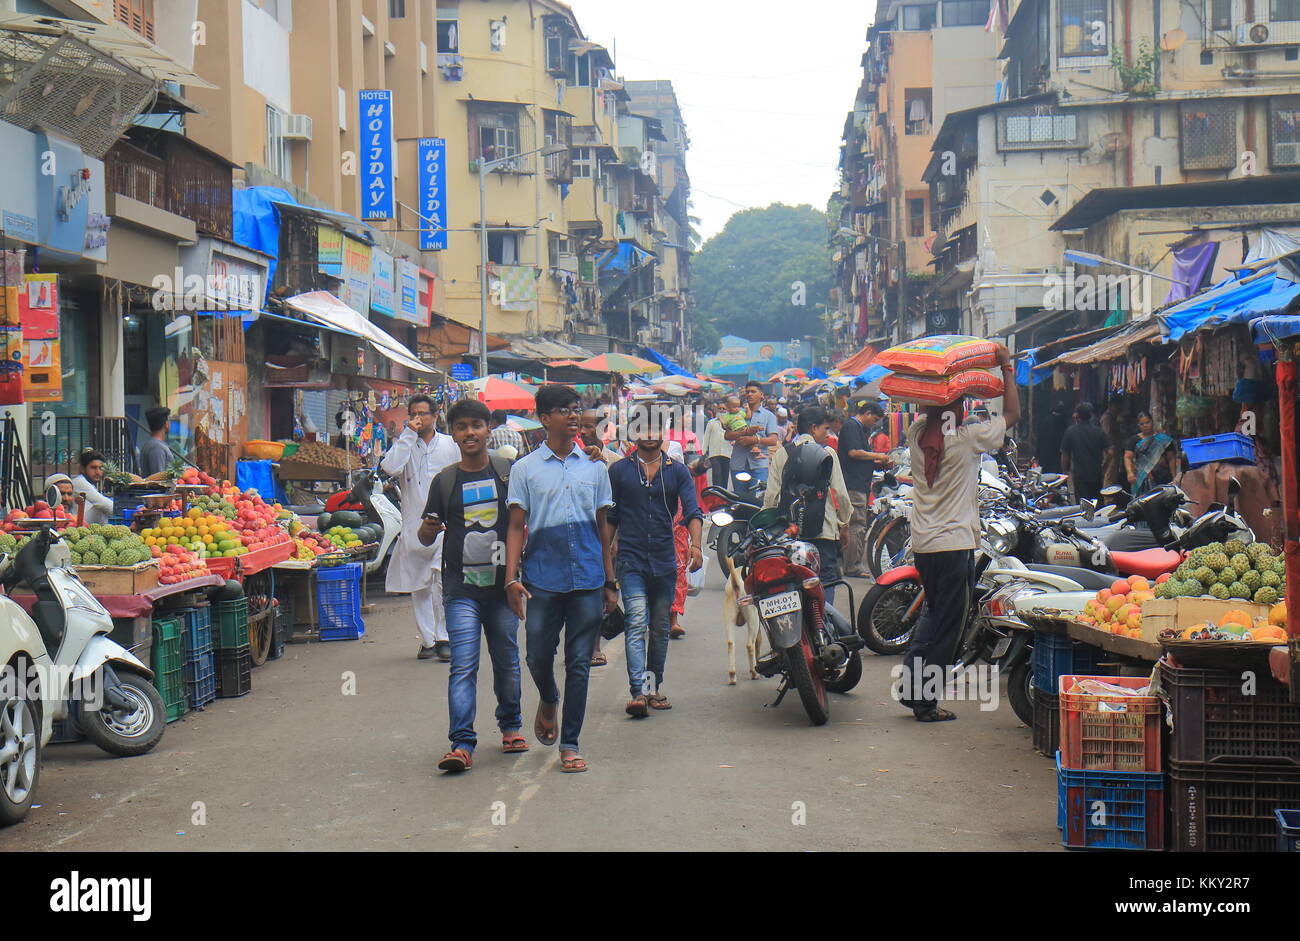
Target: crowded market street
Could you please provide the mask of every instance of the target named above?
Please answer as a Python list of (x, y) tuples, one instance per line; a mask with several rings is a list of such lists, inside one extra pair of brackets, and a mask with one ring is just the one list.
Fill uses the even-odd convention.
[[(813, 728), (793, 694), (772, 710), (776, 680), (741, 680), (727, 687), (720, 583), (714, 574), (707, 589), (688, 603), (685, 638), (670, 643), (667, 686), (676, 708), (638, 721), (622, 713), (627, 691), (622, 640), (605, 644), (610, 665), (593, 670), (583, 747), (592, 769), (587, 775), (556, 774), (557, 750), (536, 744), (524, 755), (502, 755), (492, 735), (490, 670), (480, 669), (478, 726), (482, 740), (472, 772), (450, 777), (435, 770), (447, 729), (446, 664), (414, 659), (415, 635), (409, 600), (380, 593), (361, 643), (289, 645), (282, 659), (258, 670), (255, 696), (218, 702), (174, 726), (151, 754), (116, 761), (87, 743), (51, 746), (46, 752), (38, 801), (24, 825), (4, 832), (0, 850), (99, 852), (270, 851), (644, 850), (657, 851), (1058, 851), (1055, 765), (1029, 748), (1030, 731), (1018, 722), (1003, 695), (996, 710), (982, 713), (977, 702), (950, 703), (960, 721), (922, 724), (889, 699), (889, 669), (900, 660), (864, 654), (864, 679), (853, 693), (832, 697), (830, 723)], [(525, 687), (526, 735), (536, 703), (536, 691)], [(347, 672), (356, 673), (356, 696), (340, 694)]]

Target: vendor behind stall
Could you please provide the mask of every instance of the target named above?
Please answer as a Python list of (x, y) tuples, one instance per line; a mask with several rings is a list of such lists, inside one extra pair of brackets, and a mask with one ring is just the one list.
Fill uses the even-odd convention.
[(85, 513), (85, 521), (86, 525), (107, 523), (112, 515), (114, 507), (113, 500), (100, 492), (99, 487), (104, 477), (104, 456), (93, 449), (86, 449), (79, 454), (78, 463), (82, 472), (72, 480), (74, 493), (85, 495), (86, 502)]
[(171, 449), (166, 442), (167, 432), (171, 411), (168, 407), (160, 406), (146, 410), (145, 416), (151, 436), (140, 449), (141, 474), (147, 478), (164, 472), (171, 464), (173, 460)]

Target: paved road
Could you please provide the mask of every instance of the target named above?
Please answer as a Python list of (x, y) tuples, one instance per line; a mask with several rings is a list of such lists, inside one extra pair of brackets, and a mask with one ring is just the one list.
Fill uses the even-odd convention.
[[(621, 711), (628, 695), (621, 643), (611, 646), (610, 666), (594, 670), (583, 748), (592, 770), (582, 775), (561, 775), (554, 747), (508, 757), (492, 748), (490, 672), (480, 674), (480, 747), (473, 772), (452, 779), (435, 771), (434, 762), (446, 749), (445, 664), (416, 661), (413, 623), (404, 598), (377, 599), (367, 640), (358, 643), (290, 646), (284, 658), (255, 670), (252, 696), (222, 701), (171, 726), (155, 752), (135, 759), (111, 759), (86, 743), (48, 748), (37, 800), (41, 804), (23, 825), (0, 833), (0, 850), (171, 851), (198, 850), (982, 850), (1045, 851), (1057, 849), (1054, 768), (1030, 748), (1030, 736), (1002, 698), (999, 710), (981, 713), (976, 703), (957, 703), (958, 722), (920, 725), (888, 699), (890, 660), (868, 655), (863, 683), (852, 694), (833, 697), (831, 723), (810, 727), (794, 695), (773, 710), (774, 679), (726, 684), (726, 654), (719, 624), (722, 592), (714, 586), (690, 603), (686, 638), (672, 642), (667, 692), (677, 708), (640, 721)], [(525, 673), (525, 718), (529, 727), (538, 700)], [(345, 674), (355, 674), (356, 695), (342, 695)], [(193, 821), (199, 802), (205, 822)]]

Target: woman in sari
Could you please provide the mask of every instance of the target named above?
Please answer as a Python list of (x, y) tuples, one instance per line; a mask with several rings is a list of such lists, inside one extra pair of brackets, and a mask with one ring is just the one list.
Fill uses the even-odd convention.
[(1132, 495), (1138, 496), (1151, 489), (1170, 483), (1176, 471), (1177, 450), (1171, 437), (1161, 432), (1156, 432), (1150, 414), (1141, 411), (1138, 416), (1138, 434), (1129, 441), (1124, 454), (1125, 465)]

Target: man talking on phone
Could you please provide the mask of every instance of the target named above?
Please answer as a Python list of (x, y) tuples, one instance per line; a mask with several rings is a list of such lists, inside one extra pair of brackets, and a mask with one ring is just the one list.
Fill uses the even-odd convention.
[(439, 472), (460, 459), (460, 451), (451, 437), (438, 432), (436, 424), (437, 406), (429, 396), (417, 393), (408, 402), (408, 420), (402, 433), (381, 462), (383, 472), (398, 477), (402, 496), (403, 528), (388, 568), (386, 590), (391, 593), (410, 593), (420, 642), (418, 659), (450, 662), (451, 654), (443, 609), (441, 577), (442, 543), (441, 537), (430, 546), (422, 545), (419, 536), (424, 508), (432, 481)]

